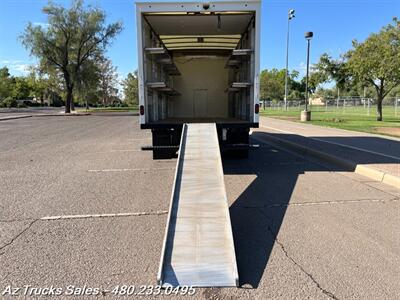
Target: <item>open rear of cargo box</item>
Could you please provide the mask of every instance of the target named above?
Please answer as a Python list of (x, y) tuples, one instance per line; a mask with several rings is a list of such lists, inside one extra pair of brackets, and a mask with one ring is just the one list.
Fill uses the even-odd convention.
[[(197, 123), (208, 122), (217, 123), (218, 129), (244, 126), (244, 130), (248, 133), (249, 127), (258, 127), (258, 106), (259, 38), (257, 34), (258, 25), (255, 6), (260, 1), (234, 2), (214, 2), (206, 5), (202, 3), (175, 3), (163, 4), (141, 3), (141, 8), (136, 16), (140, 19), (138, 23), (139, 73), (140, 122), (143, 129), (178, 128), (184, 123)], [(158, 143), (153, 131), (153, 145)], [(179, 141), (171, 141), (171, 145), (177, 145)]]

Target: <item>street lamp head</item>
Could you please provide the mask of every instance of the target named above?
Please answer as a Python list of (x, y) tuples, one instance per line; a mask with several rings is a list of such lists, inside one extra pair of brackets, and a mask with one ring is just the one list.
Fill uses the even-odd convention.
[(288, 19), (290, 20), (294, 18), (295, 16), (295, 10), (294, 9), (290, 9), (288, 13)]
[(313, 32), (306, 32), (305, 34), (305, 38), (308, 40), (312, 39), (313, 35)]

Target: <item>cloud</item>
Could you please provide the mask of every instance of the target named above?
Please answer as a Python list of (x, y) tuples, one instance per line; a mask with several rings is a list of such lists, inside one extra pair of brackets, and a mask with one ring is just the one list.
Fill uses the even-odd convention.
[(10, 64), (10, 65), (14, 64), (23, 63), (23, 61), (21, 60), (2, 60), (0, 63), (6, 65)]
[(306, 74), (306, 63), (303, 62), (299, 62), (301, 63), (296, 67), (298, 68), (294, 68), (295, 70), (299, 72), (299, 78), (301, 78), (305, 76)]
[(26, 63), (25, 61), (19, 60), (2, 60), (1, 62), (0, 60), (0, 65), (2, 65), (8, 68), (11, 74), (14, 75), (20, 76), (21, 75), (25, 75), (29, 74), (29, 69), (33, 64)]
[(32, 24), (36, 26), (40, 26), (44, 28), (45, 28), (49, 27), (49, 23), (39, 22), (33, 22)]
[(32, 65), (26, 64), (14, 64), (16, 65), (11, 65), (13, 66), (9, 69), (17, 72), (18, 72), (24, 75), (27, 75), (29, 72), (29, 67)]
[[(293, 68), (295, 70), (299, 72), (299, 78), (297, 79), (300, 79), (306, 76), (307, 66), (305, 62), (300, 62), (300, 63), (297, 67)], [(310, 72), (311, 74), (314, 66), (315, 68), (315, 64), (310, 63)]]

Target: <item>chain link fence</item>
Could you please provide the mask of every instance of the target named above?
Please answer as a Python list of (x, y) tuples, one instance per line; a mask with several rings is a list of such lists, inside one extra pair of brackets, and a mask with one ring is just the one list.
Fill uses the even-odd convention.
[[(341, 97), (341, 98), (318, 100), (319, 101), (312, 100), (308, 107), (313, 111), (340, 112), (345, 113), (346, 111), (350, 113), (364, 114), (368, 116), (375, 115), (377, 102), (376, 99), (359, 97)], [(286, 102), (286, 107), (284, 101), (276, 101), (260, 100), (260, 106), (264, 109), (275, 110), (300, 111), (305, 108), (305, 100), (291, 100)], [(383, 102), (383, 109), (394, 113), (394, 117), (400, 117), (400, 98), (385, 98)]]

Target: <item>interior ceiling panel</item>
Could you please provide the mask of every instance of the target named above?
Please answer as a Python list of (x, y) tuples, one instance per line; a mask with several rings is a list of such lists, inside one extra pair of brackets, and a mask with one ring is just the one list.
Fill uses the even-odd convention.
[(196, 43), (198, 44), (190, 43), (177, 43), (173, 44), (169, 44), (168, 43), (167, 48), (182, 47), (197, 47), (218, 46), (230, 48), (235, 49), (236, 45), (216, 43)]
[[(241, 34), (245, 31), (251, 20), (253, 15), (251, 14), (225, 14), (219, 15), (148, 15), (145, 17), (153, 29), (158, 35), (224, 35)], [(220, 17), (220, 23), (218, 20), (218, 16)], [(219, 22), (221, 26), (217, 26)]]
[(218, 48), (231, 49), (231, 50), (235, 49), (240, 40), (241, 35), (223, 35), (219, 36), (213, 35), (212, 36), (206, 35), (200, 35), (196, 36), (192, 35), (188, 36), (184, 35), (180, 36), (174, 35), (161, 35), (160, 38), (163, 43), (167, 49), (171, 50), (182, 49), (213, 49)]
[(172, 51), (176, 51), (193, 50), (226, 50), (231, 51), (232, 49), (233, 48), (218, 46), (211, 46), (203, 47), (199, 46), (201, 47), (176, 47), (169, 49)]

